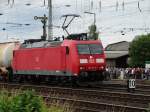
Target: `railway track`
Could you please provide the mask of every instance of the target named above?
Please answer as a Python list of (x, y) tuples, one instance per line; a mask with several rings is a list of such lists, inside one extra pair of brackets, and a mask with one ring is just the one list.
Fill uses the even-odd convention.
[(146, 109), (144, 108), (129, 106), (122, 105), (118, 105), (107, 103), (98, 102), (94, 101), (80, 100), (68, 98), (64, 98), (52, 97), (48, 97), (46, 96), (44, 97), (47, 102), (51, 101), (51, 99), (53, 99), (61, 101), (62, 104), (66, 102), (70, 103), (68, 104), (72, 104), (75, 106), (72, 108), (76, 110), (76, 112), (146, 112)]
[[(137, 84), (150, 85), (150, 80), (146, 80), (136, 79)], [(127, 81), (127, 79), (121, 80), (117, 79), (113, 79), (108, 82), (112, 83), (118, 83), (123, 84), (124, 82), (124, 85)], [(105, 81), (107, 82), (109, 81)]]
[(85, 89), (78, 89), (59, 87), (50, 87), (46, 86), (28, 85), (12, 84), (4, 83), (0, 83), (0, 88), (4, 88), (11, 91), (12, 89), (15, 90), (23, 90), (34, 89), (38, 94), (43, 96), (46, 102), (49, 102), (53, 100), (57, 100), (61, 102), (69, 102), (69, 104), (73, 104), (76, 111), (77, 112), (112, 112), (109, 110), (116, 110), (113, 112), (146, 112), (147, 106), (148, 108), (148, 103), (150, 103), (150, 95), (128, 93), (122, 92), (113, 92), (109, 90), (106, 91), (98, 89), (97, 90)]
[[(98, 85), (94, 87), (94, 89), (98, 89), (107, 91), (111, 90), (114, 91), (123, 92), (127, 92), (127, 85), (125, 84), (121, 84), (117, 83), (119, 84), (110, 84)], [(150, 85), (137, 85), (134, 92), (136, 93), (145, 94), (149, 95), (150, 93)]]
[[(106, 91), (110, 91), (123, 92), (128, 92), (127, 89), (127, 80), (123, 80), (121, 83), (121, 80), (117, 80), (116, 82), (114, 81), (105, 81), (105, 82), (101, 84), (97, 84), (92, 87), (91, 89), (97, 89)], [(144, 84), (143, 80), (142, 83), (139, 79), (137, 82), (136, 80), (136, 87), (134, 92), (137, 93), (141, 94), (145, 94), (149, 95), (150, 93), (150, 82), (149, 84), (147, 80), (147, 84)]]

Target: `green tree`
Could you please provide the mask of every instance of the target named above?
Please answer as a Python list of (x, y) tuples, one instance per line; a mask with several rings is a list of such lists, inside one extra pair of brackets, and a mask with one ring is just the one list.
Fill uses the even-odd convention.
[(129, 62), (130, 66), (135, 67), (144, 67), (145, 65), (145, 61), (150, 61), (150, 34), (146, 35), (136, 36), (135, 38), (130, 45), (129, 52), (130, 57), (130, 61)]
[(92, 40), (97, 40), (99, 35), (98, 31), (97, 33), (97, 29), (96, 25), (93, 25), (89, 26), (89, 38)]

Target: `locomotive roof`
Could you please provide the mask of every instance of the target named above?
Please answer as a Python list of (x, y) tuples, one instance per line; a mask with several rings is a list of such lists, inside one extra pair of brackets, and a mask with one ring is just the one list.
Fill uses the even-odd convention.
[(60, 46), (62, 42), (60, 41), (49, 41), (51, 42), (47, 41), (41, 41), (41, 42), (27, 43), (22, 44), (21, 47), (22, 48), (36, 48), (49, 47), (56, 46)]
[(7, 42), (0, 42), (0, 44), (6, 44), (15, 43), (19, 43), (21, 41), (9, 41)]

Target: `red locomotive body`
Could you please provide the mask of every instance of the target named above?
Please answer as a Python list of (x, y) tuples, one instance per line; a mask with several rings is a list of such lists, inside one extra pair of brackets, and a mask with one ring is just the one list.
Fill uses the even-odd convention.
[(65, 76), (77, 77), (77, 78), (81, 77), (83, 78), (88, 77), (88, 79), (99, 79), (100, 77), (101, 81), (103, 79), (103, 75), (102, 73), (105, 69), (105, 56), (101, 42), (98, 40), (70, 40), (65, 40), (62, 42), (60, 42), (56, 44), (55, 42), (45, 42), (42, 46), (34, 47), (33, 46), (29, 47), (23, 47), (18, 50), (15, 50), (13, 56), (12, 66), (13, 70), (13, 74), (20, 75), (25, 75), (23, 74), (30, 75), (34, 76), (32, 75), (49, 76), (47, 77), (56, 76), (62, 76), (67, 77)]
[(65, 65), (66, 59), (65, 54), (65, 47), (50, 47), (46, 48), (37, 48), (23, 49), (17, 50), (14, 52), (13, 67), (14, 72), (18, 74), (30, 74), (41, 75), (39, 74), (48, 75), (52, 73), (50, 72), (59, 71), (65, 71)]

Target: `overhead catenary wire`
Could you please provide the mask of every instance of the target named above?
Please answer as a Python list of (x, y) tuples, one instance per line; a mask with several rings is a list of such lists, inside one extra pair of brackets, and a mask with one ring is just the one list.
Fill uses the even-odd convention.
[(100, 12), (103, 10), (101, 9), (102, 5), (101, 0), (99, 2), (99, 12)]
[[(108, 12), (103, 9), (105, 8), (109, 8), (108, 9), (114, 7), (115, 7), (117, 8), (117, 12), (119, 10), (121, 9), (119, 9), (122, 4), (122, 9), (123, 10), (127, 12), (128, 10), (127, 9), (129, 8), (125, 8), (129, 6), (127, 5), (134, 5), (135, 3), (136, 7), (136, 10), (141, 12), (142, 14), (144, 11), (144, 10), (140, 2), (139, 1), (141, 0), (134, 0), (136, 1), (126, 2), (123, 1), (121, 5), (120, 1), (119, 3), (118, 1), (118, 6), (119, 8), (116, 7), (116, 6), (117, 2), (116, 0), (116, 4), (115, 4), (108, 6), (103, 5), (101, 1), (99, 1), (99, 4), (101, 2), (101, 5), (99, 5), (98, 9), (103, 11), (104, 13), (104, 11), (106, 12)], [(124, 13), (123, 15), (119, 12), (120, 13), (118, 16), (118, 14), (113, 17), (115, 17), (119, 18), (122, 17), (123, 18), (128, 16), (132, 16), (136, 15), (137, 12), (135, 10), (135, 14), (134, 12), (132, 13)], [(93, 7), (93, 11), (95, 11), (94, 8), (96, 9), (97, 8)], [(111, 12), (115, 12), (115, 9), (113, 8), (113, 11)], [(91, 4), (91, 2), (87, 5), (85, 6), (90, 6), (88, 5)], [(45, 1), (46, 3), (46, 0), (42, 0), (44, 4), (44, 1)], [(36, 7), (35, 7), (32, 9), (40, 7), (38, 6)], [(79, 6), (78, 8), (82, 8), (82, 5), (81, 7)], [(137, 10), (137, 6), (138, 4), (138, 8)], [(8, 1), (10, 2), (11, 0)], [(92, 5), (91, 8), (92, 10)], [(83, 8), (85, 9), (86, 7)]]
[(138, 8), (141, 13), (142, 11), (140, 7), (140, 2), (138, 2)]
[(84, 0), (84, 11), (85, 11), (89, 12), (90, 10), (90, 0)]
[(93, 4), (94, 6), (93, 0), (91, 2), (91, 10), (93, 10)]
[(15, 2), (14, 0), (8, 0), (8, 6), (9, 4), (12, 8)]
[(122, 9), (124, 12), (125, 8), (125, 4), (123, 0), (122, 5)]
[[(130, 2), (131, 3), (136, 2), (138, 1), (134, 1)], [(124, 1), (122, 4), (124, 8)], [(100, 4), (100, 10), (102, 8)], [(101, 5), (101, 0), (100, 3)], [(129, 3), (125, 3), (128, 4), (129, 4)], [(11, 0), (9, 0), (9, 1), (10, 1)], [(44, 0), (44, 1), (45, 1), (46, 0)], [(78, 0), (76, 0), (76, 1), (77, 1)], [(37, 7), (38, 7), (38, 6), (37, 5)], [(139, 8), (140, 8), (140, 7), (139, 6)]]
[(83, 0), (80, 0), (81, 2), (80, 1), (81, 5), (81, 13), (83, 10)]
[(119, 4), (117, 0), (116, 3), (116, 11), (118, 11)]
[[(101, 9), (106, 9), (107, 7), (107, 9), (115, 7), (117, 12), (119, 9), (119, 1), (117, 0), (115, 4), (106, 6), (104, 6), (101, 1), (101, 5)], [(129, 2), (131, 1), (127, 2), (124, 2), (123, 0), (122, 5), (123, 10), (124, 9), (126, 4), (126, 6), (134, 4), (136, 5), (138, 2), (143, 1), (143, 0), (135, 0), (133, 1)], [(90, 10), (91, 8), (91, 0), (90, 2)], [(93, 7), (93, 10), (95, 8), (96, 10), (96, 7)], [(99, 2), (99, 3), (96, 4), (99, 4), (100, 2), (98, 0), (97, 2)], [(147, 0), (145, 0), (145, 1), (149, 1)], [(103, 5), (103, 8), (102, 6)]]
[(46, 5), (46, 1), (44, 0), (43, 3), (44, 1), (44, 7)]
[(76, 12), (78, 7), (78, 2), (79, 1), (75, 0), (75, 4)]
[(10, 0), (8, 0), (8, 6), (10, 4)]
[[(118, 11), (119, 3), (117, 0), (115, 5), (109, 5), (109, 6), (105, 6), (103, 5), (103, 7), (102, 7), (102, 2), (101, 1), (97, 1), (98, 3), (97, 4), (99, 4), (99, 8), (97, 9), (102, 10), (103, 9), (104, 10), (105, 8), (112, 8), (112, 7), (116, 7), (116, 10)], [(140, 1), (143, 1), (143, 0), (135, 0), (135, 1), (131, 1), (131, 2), (124, 2), (124, 1), (122, 2), (122, 8), (124, 11), (125, 5), (135, 4), (135, 3), (138, 3), (139, 10), (141, 11), (141, 8), (140, 8)], [(96, 9), (96, 7), (94, 7), (94, 3), (93, 2), (94, 0), (84, 0), (84, 1), (90, 1), (90, 3), (89, 4), (91, 5), (89, 6), (92, 9), (92, 6), (94, 11), (94, 8)], [(8, 2), (9, 4), (14, 4), (14, 2), (15, 0), (8, 0)], [(46, 2), (47, 0), (43, 0), (43, 4), (46, 5)], [(81, 5), (84, 5), (82, 2), (83, 0), (80, 0), (81, 1)], [(83, 7), (82, 6), (80, 7), (82, 12)], [(76, 3), (76, 6), (78, 6), (78, 4)], [(78, 7), (78, 10), (79, 10), (79, 7)], [(84, 9), (86, 9), (85, 6)], [(77, 2), (78, 0), (75, 1)], [(12, 3), (10, 3), (12, 1)], [(146, 0), (145, 0), (146, 1)], [(96, 4), (96, 3), (95, 3)], [(93, 4), (93, 5), (92, 4)], [(32, 5), (33, 6), (33, 5)], [(38, 6), (37, 6), (38, 7)], [(88, 6), (87, 7), (88, 7)], [(76, 7), (77, 8), (77, 7)]]

